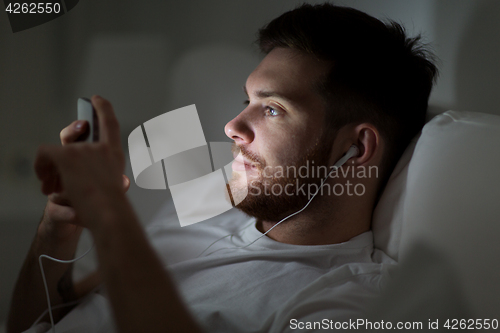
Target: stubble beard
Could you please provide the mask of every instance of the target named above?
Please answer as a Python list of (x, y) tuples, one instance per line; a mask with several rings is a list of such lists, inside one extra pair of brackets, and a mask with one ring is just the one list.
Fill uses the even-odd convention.
[[(250, 153), (243, 147), (241, 147), (241, 153), (256, 166), (257, 171), (257, 175), (250, 175), (246, 177), (238, 173), (233, 173), (233, 176), (229, 183), (231, 196), (235, 207), (248, 215), (264, 221), (273, 222), (277, 222), (289, 215), (299, 210), (305, 206), (310, 198), (310, 194), (295, 190), (299, 188), (306, 188), (311, 184), (319, 185), (323, 178), (317, 176), (304, 178), (299, 176), (299, 174), (291, 175), (287, 171), (276, 177), (277, 167), (272, 168), (266, 164), (264, 160), (258, 156)], [(286, 165), (281, 166), (281, 170), (289, 170), (295, 168), (296, 172), (301, 166), (324, 166), (328, 169), (328, 158), (330, 154), (332, 140), (326, 140), (322, 137), (303, 157)], [(278, 193), (281, 188), (281, 194)], [(266, 172), (264, 172), (267, 165)]]

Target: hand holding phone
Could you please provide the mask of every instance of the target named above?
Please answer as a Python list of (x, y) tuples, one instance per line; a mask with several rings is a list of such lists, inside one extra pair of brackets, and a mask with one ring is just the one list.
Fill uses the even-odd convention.
[[(75, 121), (70, 124), (61, 131), (60, 135), (62, 146), (71, 146), (76, 142), (95, 142), (99, 140), (99, 130), (97, 114), (89, 99), (81, 98), (77, 100), (78, 120), (84, 120), (88, 123), (83, 127)], [(40, 224), (42, 230), (46, 224), (50, 226), (46, 229), (50, 231), (57, 230), (63, 230), (60, 234), (66, 234), (63, 226), (67, 225), (70, 230), (77, 224), (76, 216), (71, 203), (65, 193), (53, 193), (49, 195), (49, 200), (45, 212), (44, 223)], [(130, 179), (125, 175), (123, 175), (123, 188), (126, 193), (130, 185)], [(56, 223), (59, 227), (54, 228), (51, 223)]]

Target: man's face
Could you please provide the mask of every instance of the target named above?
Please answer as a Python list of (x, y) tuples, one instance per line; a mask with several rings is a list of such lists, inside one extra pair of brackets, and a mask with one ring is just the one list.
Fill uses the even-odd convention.
[(248, 189), (248, 194), (237, 207), (250, 215), (269, 221), (276, 221), (299, 209), (307, 202), (308, 196), (297, 193), (298, 184), (319, 183), (319, 177), (299, 177), (297, 171), (301, 165), (327, 165), (332, 140), (325, 137), (325, 106), (321, 95), (313, 88), (330, 68), (328, 64), (304, 53), (287, 48), (275, 48), (262, 61), (247, 79), (245, 89), (248, 96), (248, 106), (235, 118), (226, 125), (225, 130), (228, 137), (234, 140), (234, 156), (241, 150), (241, 154), (233, 164), (233, 176), (230, 183), (233, 197), (238, 202), (238, 195), (244, 197)]

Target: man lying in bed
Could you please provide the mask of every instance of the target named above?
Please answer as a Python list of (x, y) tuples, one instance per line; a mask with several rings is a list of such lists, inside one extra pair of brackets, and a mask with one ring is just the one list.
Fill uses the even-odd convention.
[[(25, 331), (47, 306), (38, 266), (38, 255), (45, 254), (66, 260), (73, 256), (83, 226), (93, 234), (106, 298), (95, 293), (70, 312), (57, 312), (59, 333), (78, 326), (82, 332), (105, 332), (115, 325), (120, 332), (280, 332), (302, 327), (305, 322), (325, 320), (341, 321), (358, 318), (365, 302), (379, 292), (389, 259), (374, 249), (370, 227), (373, 209), (391, 171), (409, 141), (423, 126), (429, 96), (437, 71), (417, 38), (408, 38), (399, 24), (382, 22), (356, 10), (327, 4), (316, 6), (304, 5), (275, 19), (259, 32), (259, 45), (266, 56), (246, 80), (247, 107), (225, 126), (225, 132), (244, 156), (233, 163), (233, 197), (248, 191), (248, 196), (236, 207), (253, 218), (235, 219), (227, 214), (193, 226), (181, 228), (171, 221), (153, 231), (151, 237), (160, 255), (150, 245), (124, 193), (124, 154), (121, 148), (118, 124), (110, 103), (96, 95), (91, 99), (99, 118), (101, 141), (97, 143), (72, 143), (87, 127), (76, 121), (61, 132), (62, 147), (40, 147), (36, 161), (36, 171), (49, 200), (35, 239), (16, 286), (8, 323), (8, 332)], [(45, 266), (53, 306), (76, 298), (72, 283), (67, 283), (67, 266), (48, 262)], [(320, 166), (330, 169), (354, 144), (359, 151), (336, 173), (328, 178), (326, 184), (306, 209), (270, 230), (279, 221), (303, 208), (311, 196), (307, 189), (319, 184), (325, 175), (311, 169)], [(291, 175), (285, 171), (310, 167), (307, 177), (302, 173)]]

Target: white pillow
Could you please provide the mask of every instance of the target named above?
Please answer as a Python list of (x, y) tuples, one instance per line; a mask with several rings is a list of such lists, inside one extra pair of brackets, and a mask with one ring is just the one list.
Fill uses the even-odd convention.
[(381, 250), (395, 260), (398, 261), (398, 257), (401, 235), (401, 230), (403, 218), (403, 204), (405, 196), (409, 162), (412, 157), (419, 135), (412, 140), (401, 157), (392, 173), (376, 207), (374, 211), (372, 223), (372, 229), (374, 237), (374, 246)]
[[(422, 219), (429, 219), (428, 214), (438, 214), (432, 219), (451, 218), (450, 213), (456, 209), (455, 205), (463, 205), (461, 210), (469, 209), (468, 213), (460, 217), (486, 213), (497, 206), (492, 201), (496, 202), (499, 184), (485, 179), (486, 175), (493, 180), (498, 180), (500, 156), (498, 146), (500, 142), (500, 117), (476, 112), (466, 112), (448, 111), (435, 117), (424, 126), (421, 136), (414, 138), (402, 156), (391, 176), (378, 204), (374, 212), (372, 225), (375, 245), (398, 262), (402, 237), (408, 231), (402, 228), (418, 229)], [(466, 177), (474, 174), (480, 176), (483, 183), (479, 186)], [(421, 205), (433, 202), (432, 211)], [(486, 211), (483, 206), (488, 203)]]
[(403, 264), (413, 249), (420, 244), (432, 248), (442, 257), (447, 258), (446, 263), (456, 270), (456, 278), (471, 310), (479, 318), (490, 318), (498, 315), (500, 308), (499, 286), (500, 266), (498, 259), (500, 252), (500, 179), (500, 117), (481, 113), (449, 111), (436, 117), (424, 127), (408, 168), (407, 184), (404, 197), (399, 260)]

